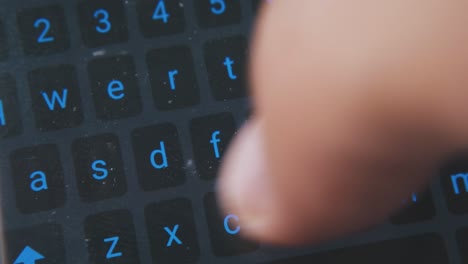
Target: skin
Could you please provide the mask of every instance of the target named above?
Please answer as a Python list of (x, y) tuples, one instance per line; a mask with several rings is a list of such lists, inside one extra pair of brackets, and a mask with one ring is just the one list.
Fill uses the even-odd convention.
[(219, 198), (225, 211), (239, 215), (242, 234), (248, 238), (274, 244), (291, 245), (322, 242), (367, 229), (385, 220), (403, 205), (401, 201), (428, 185), (443, 161), (452, 154), (468, 145), (468, 40), (468, 0), (367, 0), (345, 1), (294, 0), (290, 1), (273, 1), (263, 8), (254, 36), (250, 68), (252, 92), (255, 110), (253, 116), (237, 135), (225, 157), (218, 184)]

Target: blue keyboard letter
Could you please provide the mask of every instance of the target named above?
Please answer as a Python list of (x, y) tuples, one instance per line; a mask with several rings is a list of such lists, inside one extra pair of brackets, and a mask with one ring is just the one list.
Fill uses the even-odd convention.
[[(160, 149), (156, 149), (152, 151), (150, 157), (150, 161), (152, 165), (155, 169), (160, 169), (167, 168), (168, 166), (167, 156), (166, 154), (165, 145), (163, 141), (160, 141)], [(156, 155), (160, 155), (161, 157), (161, 161), (159, 164), (156, 160)]]
[(171, 90), (175, 90), (176, 89), (175, 80), (175, 75), (179, 74), (178, 73), (178, 70), (173, 70), (168, 72), (169, 81), (170, 81)]
[(109, 97), (114, 100), (119, 100), (125, 97), (125, 93), (123, 92), (125, 88), (122, 82), (118, 80), (113, 80), (108, 84), (107, 88), (107, 92)]
[(224, 228), (227, 233), (231, 235), (234, 235), (239, 233), (240, 231), (240, 226), (238, 226), (234, 229), (232, 229), (229, 225), (230, 218), (236, 221), (237, 223), (239, 220), (239, 219), (236, 215), (232, 214), (230, 214), (224, 218)]
[(182, 241), (176, 236), (177, 230), (178, 232), (179, 225), (175, 225), (173, 229), (171, 230), (170, 228), (166, 227), (164, 227), (164, 230), (168, 233), (169, 237), (167, 244), (166, 242), (166, 247), (171, 247), (174, 240), (178, 245), (182, 245)]
[(122, 256), (122, 252), (114, 252), (116, 246), (120, 238), (117, 236), (114, 237), (106, 238), (105, 237), (104, 242), (109, 243), (107, 242), (111, 242), (112, 243), (106, 255), (106, 258), (109, 259), (113, 258), (120, 257)]
[(5, 126), (6, 124), (4, 112), (3, 103), (1, 99), (0, 102), (0, 126)]
[(452, 175), (451, 178), (454, 191), (454, 192), (456, 195), (460, 195), (461, 192), (460, 191), (458, 182), (461, 178), (463, 183), (465, 192), (468, 192), (468, 173), (460, 173), (458, 174)]
[(211, 11), (213, 14), (220, 15), (224, 13), (226, 9), (226, 5), (224, 1), (225, 0), (210, 0), (211, 6), (212, 4)]
[(56, 103), (57, 101), (60, 106), (60, 108), (64, 109), (66, 106), (68, 91), (65, 87), (62, 91), (62, 93), (61, 98), (59, 95), (57, 91), (55, 90), (53, 90), (51, 98), (47, 93), (43, 92), (42, 91), (42, 95), (50, 111), (54, 111)]
[[(97, 160), (92, 163), (91, 167), (96, 173), (93, 174), (92, 177), (97, 180), (101, 180), (105, 179), (108, 175), (108, 170), (104, 167), (107, 166), (106, 162), (102, 160)], [(101, 174), (98, 174), (99, 173)]]
[(29, 178), (34, 180), (32, 181), (31, 182), (30, 187), (32, 191), (37, 192), (45, 190), (49, 189), (48, 188), (46, 179), (46, 175), (44, 172), (40, 171), (34, 171), (30, 176)]
[(214, 150), (215, 157), (219, 159), (220, 157), (219, 149), (218, 144), (218, 143), (222, 141), (217, 137), (220, 135), (220, 131), (215, 131), (214, 133), (213, 131), (210, 142), (213, 146), (213, 150)]
[(222, 63), (226, 66), (229, 78), (232, 80), (238, 79), (237, 78), (237, 76), (233, 73), (233, 69), (232, 67), (234, 63), (234, 61), (229, 58), (231, 57), (226, 57), (224, 63)]

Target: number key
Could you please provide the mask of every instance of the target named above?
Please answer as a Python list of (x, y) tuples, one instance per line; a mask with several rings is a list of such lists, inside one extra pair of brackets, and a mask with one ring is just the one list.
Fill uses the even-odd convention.
[(128, 40), (128, 32), (126, 18), (123, 3), (120, 1), (102, 0), (104, 1), (85, 1), (78, 4), (78, 9), (80, 24), (82, 38), (85, 45), (91, 48), (110, 44), (124, 42)]
[(143, 35), (148, 38), (151, 37), (155, 37), (183, 32), (185, 28), (184, 6), (181, 0), (139, 0), (137, 3), (137, 7), (139, 15), (139, 19), (140, 29)]
[(241, 19), (241, 8), (239, 0), (195, 0), (196, 10), (200, 26), (206, 28), (226, 25), (239, 23)]
[(44, 7), (25, 9), (19, 11), (17, 15), (17, 21), (21, 37), (24, 52), (28, 55), (44, 55), (63, 51), (69, 48), (69, 42), (67, 29), (63, 10), (58, 4)]

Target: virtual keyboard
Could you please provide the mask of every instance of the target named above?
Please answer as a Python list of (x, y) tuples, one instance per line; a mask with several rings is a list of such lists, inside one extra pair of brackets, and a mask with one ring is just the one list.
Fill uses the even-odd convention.
[(261, 5), (272, 1), (248, 0), (77, 0), (65, 1), (45, 0), (5, 1), (0, 10), (0, 150), (1, 197), (7, 264), (123, 263), (312, 263), (429, 263), (468, 263), (468, 155), (460, 154), (442, 168), (436, 181), (427, 192), (410, 194), (402, 203), (406, 207), (379, 227), (341, 240), (313, 247), (292, 249), (276, 248), (243, 239), (238, 216), (229, 212), (221, 212), (217, 204), (214, 185), (221, 160), (237, 130), (250, 114), (246, 65), (248, 61), (251, 29)]

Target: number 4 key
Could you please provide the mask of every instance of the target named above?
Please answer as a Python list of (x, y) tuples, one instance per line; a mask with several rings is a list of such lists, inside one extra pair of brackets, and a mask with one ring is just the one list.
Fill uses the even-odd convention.
[(140, 29), (143, 35), (148, 38), (174, 34), (183, 32), (185, 29), (184, 4), (181, 0), (138, 0), (137, 5)]

